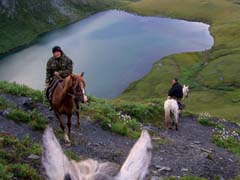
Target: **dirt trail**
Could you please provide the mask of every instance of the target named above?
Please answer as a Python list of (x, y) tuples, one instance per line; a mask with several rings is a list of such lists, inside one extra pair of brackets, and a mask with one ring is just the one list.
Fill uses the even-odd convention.
[[(214, 179), (214, 177), (218, 175), (224, 179), (231, 179), (240, 174), (240, 158), (223, 148), (217, 146), (211, 141), (212, 127), (207, 127), (200, 125), (195, 118), (185, 117), (180, 119), (180, 124), (179, 131), (165, 131), (152, 126), (147, 127), (152, 134), (154, 134), (153, 141), (154, 148), (151, 168), (151, 176), (157, 179), (161, 179), (162, 176), (178, 176), (191, 175), (204, 177), (208, 179)], [(73, 145), (70, 147), (65, 146), (60, 137), (60, 141), (64, 149), (73, 151), (78, 155), (83, 158), (89, 157), (103, 161), (109, 161), (118, 163), (122, 163), (136, 140), (125, 137), (103, 130), (99, 124), (93, 122), (89, 119), (81, 119), (81, 129), (76, 129), (76, 117), (73, 117), (73, 127), (72, 131)], [(0, 113), (0, 131), (4, 131), (19, 137), (22, 138), (28, 133), (33, 140), (41, 143), (41, 132), (36, 131), (32, 131), (28, 125), (21, 124), (17, 124), (10, 120), (6, 119), (2, 113)], [(59, 129), (59, 125), (52, 112), (49, 112), (48, 109), (41, 104), (37, 104), (36, 108), (48, 118), (50, 126), (57, 130)], [(8, 100), (14, 103), (21, 108), (27, 108), (23, 105), (29, 98), (8, 95), (4, 95)], [(226, 127), (234, 129), (239, 127), (235, 124), (226, 122)], [(162, 145), (162, 139), (164, 139), (164, 143)]]

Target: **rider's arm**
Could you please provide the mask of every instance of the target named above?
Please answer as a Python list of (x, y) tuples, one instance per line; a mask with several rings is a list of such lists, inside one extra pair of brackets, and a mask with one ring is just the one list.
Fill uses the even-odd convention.
[(168, 92), (168, 96), (173, 97), (174, 95), (174, 88), (172, 87)]
[(50, 80), (52, 76), (52, 70), (50, 64), (50, 62), (48, 61), (46, 69), (46, 78), (45, 83), (48, 84), (49, 84)]
[(71, 59), (68, 59), (67, 61), (66, 68), (65, 66), (64, 70), (60, 70), (59, 73), (61, 77), (66, 77), (71, 74), (72, 74), (73, 69), (73, 65), (71, 64), (73, 64)]

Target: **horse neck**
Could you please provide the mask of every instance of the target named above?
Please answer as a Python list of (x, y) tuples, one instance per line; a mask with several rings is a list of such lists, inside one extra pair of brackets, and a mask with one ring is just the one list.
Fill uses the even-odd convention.
[(187, 91), (186, 93), (183, 89), (183, 94), (182, 101), (187, 95)]
[(61, 87), (62, 91), (61, 91), (63, 96), (67, 94), (71, 87), (70, 88), (71, 79), (65, 78), (67, 79), (65, 79), (61, 82), (60, 82), (59, 86)]

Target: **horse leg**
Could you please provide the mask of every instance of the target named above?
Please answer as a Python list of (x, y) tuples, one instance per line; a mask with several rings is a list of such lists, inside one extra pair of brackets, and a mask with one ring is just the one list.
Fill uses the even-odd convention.
[(67, 125), (68, 127), (68, 135), (70, 138), (71, 130), (71, 120), (72, 114), (71, 113), (67, 115), (68, 119)]
[(62, 122), (60, 114), (57, 112), (55, 112), (55, 114), (60, 124), (61, 129), (64, 131), (65, 129), (63, 122)]
[(177, 132), (178, 130), (178, 124), (179, 116), (179, 112), (175, 112), (174, 114), (175, 120), (175, 128)]
[(80, 128), (80, 107), (78, 102), (76, 98), (74, 100), (76, 108), (76, 111), (75, 112), (77, 116), (77, 127)]
[(70, 143), (70, 142), (69, 138), (65, 129), (65, 127), (61, 119), (61, 117), (59, 113), (57, 112), (55, 112), (55, 114), (60, 124), (61, 129), (64, 131), (64, 137), (65, 143)]
[(165, 127), (168, 131), (169, 127), (170, 115), (170, 110), (166, 109), (165, 112)]

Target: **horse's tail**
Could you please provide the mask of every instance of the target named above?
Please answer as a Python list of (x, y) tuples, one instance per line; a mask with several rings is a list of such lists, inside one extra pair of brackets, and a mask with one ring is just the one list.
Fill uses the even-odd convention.
[(170, 116), (171, 109), (170, 111), (169, 103), (166, 101), (164, 105), (165, 117), (165, 125), (167, 129), (170, 122), (171, 118), (170, 120), (171, 117)]

